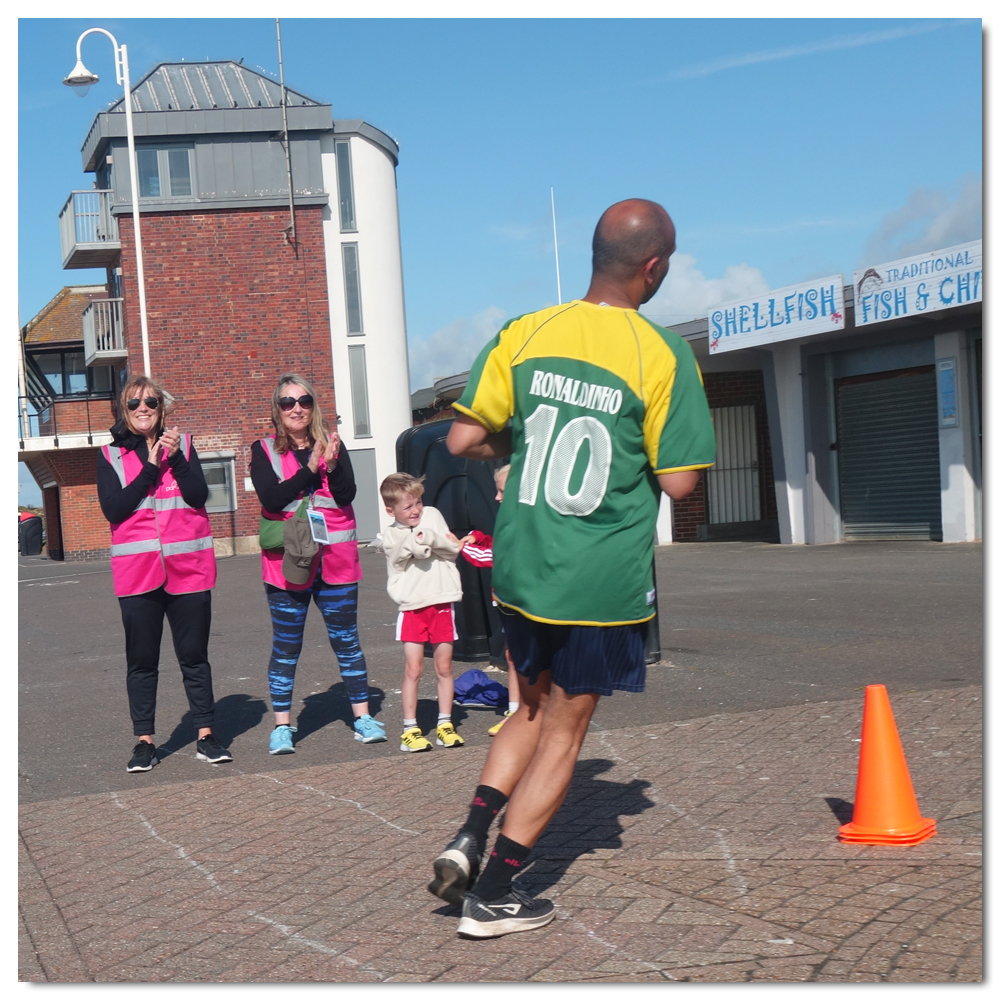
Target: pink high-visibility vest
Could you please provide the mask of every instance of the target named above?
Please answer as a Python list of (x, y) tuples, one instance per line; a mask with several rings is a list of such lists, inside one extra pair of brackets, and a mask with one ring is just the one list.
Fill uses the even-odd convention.
[[(338, 506), (330, 490), (326, 474), (326, 465), (321, 457), (319, 464), (322, 486), (313, 493), (313, 506), (323, 512), (331, 542), (322, 545), (311, 569), (308, 583), (303, 585), (287, 582), (282, 573), (283, 550), (261, 549), (263, 581), (284, 590), (299, 591), (309, 589), (314, 583), (317, 570), (322, 566), (322, 579), (329, 584), (346, 584), (360, 581), (363, 577), (358, 554), (356, 523), (352, 506)], [(290, 479), (302, 468), (290, 450), (281, 456), (274, 446), (274, 438), (265, 438), (260, 442), (279, 481)], [(303, 497), (301, 493), (279, 513), (271, 513), (261, 508), (262, 516), (270, 520), (287, 520), (293, 516)]]
[[(111, 564), (115, 594), (120, 597), (147, 593), (163, 586), (169, 594), (182, 594), (209, 590), (215, 587), (217, 571), (209, 518), (204, 508), (193, 508), (184, 502), (179, 486), (164, 455), (157, 481), (132, 514), (124, 521), (111, 525)], [(124, 488), (139, 475), (145, 462), (134, 452), (112, 444), (101, 448)], [(191, 435), (182, 434), (180, 446), (188, 460), (191, 453)]]

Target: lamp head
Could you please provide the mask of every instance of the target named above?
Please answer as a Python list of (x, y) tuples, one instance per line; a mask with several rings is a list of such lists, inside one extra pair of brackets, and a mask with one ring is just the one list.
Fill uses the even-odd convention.
[(73, 70), (63, 81), (64, 85), (72, 87), (79, 97), (85, 97), (91, 86), (99, 80), (98, 76), (87, 69), (79, 58)]

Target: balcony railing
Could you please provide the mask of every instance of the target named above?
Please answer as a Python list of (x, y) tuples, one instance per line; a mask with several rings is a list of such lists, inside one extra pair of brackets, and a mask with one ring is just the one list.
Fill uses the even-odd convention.
[(61, 243), (64, 269), (110, 266), (116, 262), (121, 248), (117, 220), (111, 213), (111, 191), (90, 189), (71, 193), (59, 216)]
[(19, 453), (60, 449), (73, 449), (108, 443), (112, 439), (107, 429), (115, 419), (115, 401), (109, 393), (43, 400), (37, 397), (18, 397)]
[(83, 313), (83, 331), (85, 358), (85, 365), (105, 364), (127, 358), (127, 351), (125, 345), (122, 318), (122, 298), (93, 300)]

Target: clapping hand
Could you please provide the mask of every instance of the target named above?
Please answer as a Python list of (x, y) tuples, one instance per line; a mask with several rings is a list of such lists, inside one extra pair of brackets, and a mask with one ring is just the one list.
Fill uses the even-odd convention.
[(180, 441), (180, 435), (179, 428), (175, 427), (163, 432), (149, 450), (148, 463), (158, 468), (164, 456), (170, 457), (177, 453)]
[(338, 457), (341, 444), (340, 434), (334, 429), (329, 434), (326, 447), (323, 453), (323, 458), (328, 469), (334, 468)]
[(159, 442), (166, 451), (167, 456), (171, 457), (176, 454), (179, 448), (180, 440), (180, 434), (178, 426), (165, 430)]
[(319, 462), (324, 456), (324, 446), (321, 440), (315, 440), (308, 463), (308, 467), (314, 474), (318, 472)]

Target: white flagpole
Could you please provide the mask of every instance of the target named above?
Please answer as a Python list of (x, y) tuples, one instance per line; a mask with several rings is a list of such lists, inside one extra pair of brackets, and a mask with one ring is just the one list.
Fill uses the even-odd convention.
[(559, 265), (558, 242), (556, 223), (556, 215), (554, 199), (554, 187), (550, 187), (550, 191), (552, 215), (555, 256), (558, 303), (562, 305), (560, 272)]

